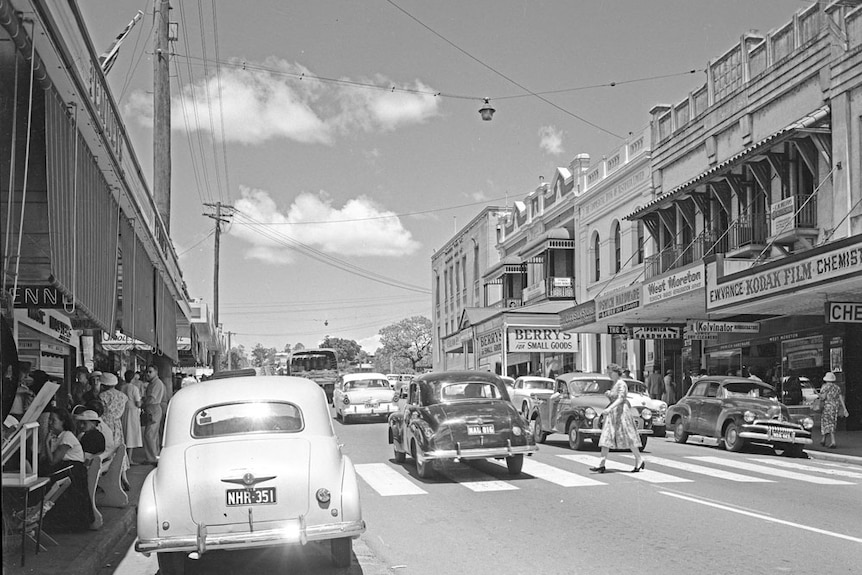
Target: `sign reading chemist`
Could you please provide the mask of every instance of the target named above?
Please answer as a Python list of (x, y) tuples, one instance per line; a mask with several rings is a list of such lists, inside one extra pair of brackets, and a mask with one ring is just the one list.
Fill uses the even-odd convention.
[(508, 333), (508, 352), (538, 352), (571, 353), (577, 352), (575, 340), (572, 333), (553, 328), (523, 328), (509, 328)]

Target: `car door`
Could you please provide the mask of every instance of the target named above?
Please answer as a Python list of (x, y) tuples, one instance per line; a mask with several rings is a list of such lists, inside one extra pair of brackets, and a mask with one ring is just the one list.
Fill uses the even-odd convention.
[(560, 421), (561, 416), (566, 412), (571, 400), (571, 395), (567, 382), (563, 380), (556, 380), (554, 393), (549, 397), (549, 424), (556, 432), (565, 433), (565, 422)]
[(513, 405), (520, 411), (522, 406), (523, 398), (523, 392), (524, 382), (522, 378), (517, 378), (513, 384), (513, 390), (510, 398)]
[(686, 424), (686, 433), (699, 433), (697, 430), (697, 418), (704, 400), (709, 381), (701, 381), (696, 383), (691, 391), (684, 401), (684, 405), (688, 406), (689, 414)]
[(412, 382), (408, 384), (408, 392), (406, 401), (404, 407), (403, 417), (401, 421), (401, 436), (404, 450), (409, 451), (410, 431), (410, 424), (418, 415), (418, 411), (420, 404), (420, 395), (419, 384)]
[(702, 399), (696, 420), (697, 433), (703, 435), (711, 436), (715, 434), (717, 420), (722, 408), (723, 398), (720, 392), (721, 387), (719, 382), (715, 381), (710, 381), (707, 386), (705, 395)]

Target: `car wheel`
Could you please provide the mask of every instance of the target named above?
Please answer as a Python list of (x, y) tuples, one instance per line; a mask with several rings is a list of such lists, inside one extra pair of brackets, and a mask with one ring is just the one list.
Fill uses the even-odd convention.
[(401, 464), (399, 463), (404, 463), (406, 459), (406, 453), (403, 452), (398, 450), (398, 449), (393, 442), (394, 458), (395, 462)]
[(548, 434), (542, 431), (541, 421), (541, 417), (537, 414), (536, 417), (531, 420), (532, 427), (532, 431), (535, 442), (540, 444), (545, 442)]
[(648, 440), (648, 435), (644, 434), (640, 436), (640, 446), (639, 451), (644, 451), (646, 447)]
[(744, 440), (739, 435), (739, 429), (735, 423), (731, 423), (727, 425), (724, 434), (724, 441), (725, 447), (728, 451), (735, 452), (741, 451), (744, 445)]
[(425, 458), (420, 448), (416, 447), (415, 440), (412, 445), (412, 454), (416, 465), (417, 475), (423, 479), (430, 479), (433, 475), (433, 467), (431, 462)]
[(523, 467), (524, 459), (524, 454), (518, 454), (506, 458), (506, 462), (509, 474), (512, 475), (517, 475), (521, 473)]
[(333, 565), (341, 568), (350, 566), (352, 558), (352, 539), (348, 537), (346, 538), (331, 539), (331, 557)]
[(684, 443), (687, 441), (689, 434), (685, 430), (684, 425), (683, 418), (680, 418), (676, 423), (674, 427), (674, 441), (677, 443)]
[(585, 445), (585, 438), (583, 434), (581, 434), (576, 422), (572, 421), (569, 425), (568, 436), (569, 445), (571, 449), (580, 451), (584, 449)]
[(160, 575), (184, 575), (186, 571), (187, 552), (163, 552), (157, 554), (157, 559)]

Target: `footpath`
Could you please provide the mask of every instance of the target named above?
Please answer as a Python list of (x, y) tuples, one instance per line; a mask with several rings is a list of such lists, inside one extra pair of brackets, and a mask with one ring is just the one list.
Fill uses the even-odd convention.
[[(120, 562), (135, 538), (136, 507), (143, 481), (153, 466), (135, 465), (128, 472), (130, 487), (129, 495), (130, 505), (125, 508), (115, 508), (99, 507), (105, 520), (101, 530), (78, 533), (47, 533), (56, 543), (43, 536), (42, 543), (45, 549), (34, 555), (35, 543), (28, 539), (25, 566), (20, 566), (20, 535), (4, 536), (3, 555), (3, 575), (93, 575)], [(862, 431), (842, 431), (837, 434), (837, 449), (830, 449), (820, 445), (819, 431), (815, 430), (813, 444), (805, 450), (809, 458), (862, 466)]]

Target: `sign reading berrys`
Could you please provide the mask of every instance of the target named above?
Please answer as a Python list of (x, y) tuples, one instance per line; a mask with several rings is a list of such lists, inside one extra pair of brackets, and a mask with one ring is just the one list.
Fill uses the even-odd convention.
[(703, 265), (699, 265), (685, 271), (677, 272), (656, 280), (645, 283), (643, 287), (643, 304), (647, 305), (651, 304), (685, 294), (705, 287), (705, 271)]
[(577, 351), (573, 334), (552, 328), (509, 328), (508, 333), (508, 352), (549, 352), (564, 353)]
[(485, 357), (497, 353), (501, 353), (502, 349), (502, 329), (496, 329), (481, 334), (477, 337), (478, 351), (479, 357)]

